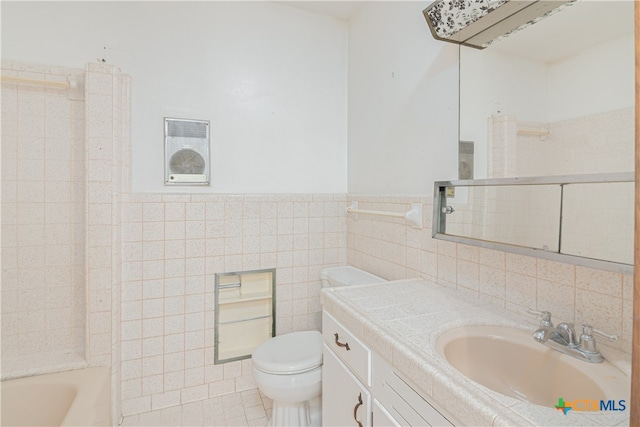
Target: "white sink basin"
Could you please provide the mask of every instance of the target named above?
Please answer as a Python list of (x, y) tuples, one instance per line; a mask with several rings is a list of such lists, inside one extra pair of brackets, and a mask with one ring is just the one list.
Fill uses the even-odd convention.
[(530, 332), (508, 327), (478, 325), (454, 329), (442, 335), (437, 342), (437, 352), (463, 375), (484, 386), (499, 393), (546, 407), (554, 407), (562, 397), (565, 401), (584, 400), (629, 400), (630, 379), (609, 362), (591, 363), (582, 361), (549, 348), (533, 340)]

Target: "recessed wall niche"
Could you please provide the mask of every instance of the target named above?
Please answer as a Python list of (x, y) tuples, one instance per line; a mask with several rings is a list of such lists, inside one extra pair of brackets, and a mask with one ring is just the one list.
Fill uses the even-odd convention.
[(224, 363), (249, 358), (255, 348), (275, 335), (275, 269), (258, 270), (226, 273), (216, 273), (215, 281), (215, 364)]

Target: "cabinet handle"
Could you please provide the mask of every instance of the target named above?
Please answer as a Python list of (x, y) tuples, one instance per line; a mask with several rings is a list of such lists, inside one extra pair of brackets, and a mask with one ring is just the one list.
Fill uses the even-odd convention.
[(354, 409), (354, 419), (359, 427), (363, 427), (362, 423), (357, 419), (357, 412), (360, 406), (363, 405), (363, 401), (360, 393), (358, 397), (358, 402), (355, 406)]
[(335, 343), (340, 347), (345, 347), (348, 352), (350, 349), (349, 345), (348, 343), (344, 343), (344, 344), (338, 341), (339, 338), (338, 333), (336, 333), (334, 334), (335, 338)]

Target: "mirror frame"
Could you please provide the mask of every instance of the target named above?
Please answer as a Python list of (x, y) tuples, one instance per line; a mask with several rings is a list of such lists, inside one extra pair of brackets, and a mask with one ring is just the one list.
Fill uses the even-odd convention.
[(632, 351), (631, 374), (630, 411), (629, 426), (640, 425), (640, 176), (637, 172), (640, 167), (640, 5), (635, 1), (634, 9), (635, 61), (635, 163), (636, 169), (635, 184), (635, 222), (634, 239), (635, 243), (634, 250), (634, 263), (636, 267), (633, 279), (633, 307), (632, 330)]
[(555, 185), (585, 183), (605, 183), (634, 182), (635, 178), (634, 172), (625, 172), (621, 173), (613, 173), (555, 176), (548, 176), (517, 178), (506, 178), (442, 181), (434, 182), (434, 191), (432, 229), (432, 238), (512, 253), (520, 255), (529, 256), (586, 267), (616, 272), (626, 274), (634, 274), (634, 265), (578, 256), (528, 247), (521, 246), (447, 234), (443, 233), (446, 215), (443, 211), (446, 206), (446, 187), (497, 186), (538, 185)]

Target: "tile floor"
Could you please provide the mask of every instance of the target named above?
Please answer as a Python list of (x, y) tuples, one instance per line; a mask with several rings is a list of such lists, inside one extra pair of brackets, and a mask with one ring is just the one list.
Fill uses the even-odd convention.
[(165, 426), (170, 427), (185, 426), (229, 427), (244, 426), (265, 426), (271, 413), (272, 401), (259, 393), (257, 389), (245, 391), (189, 403), (177, 406), (125, 417), (121, 427), (134, 427), (151, 426), (156, 427)]

